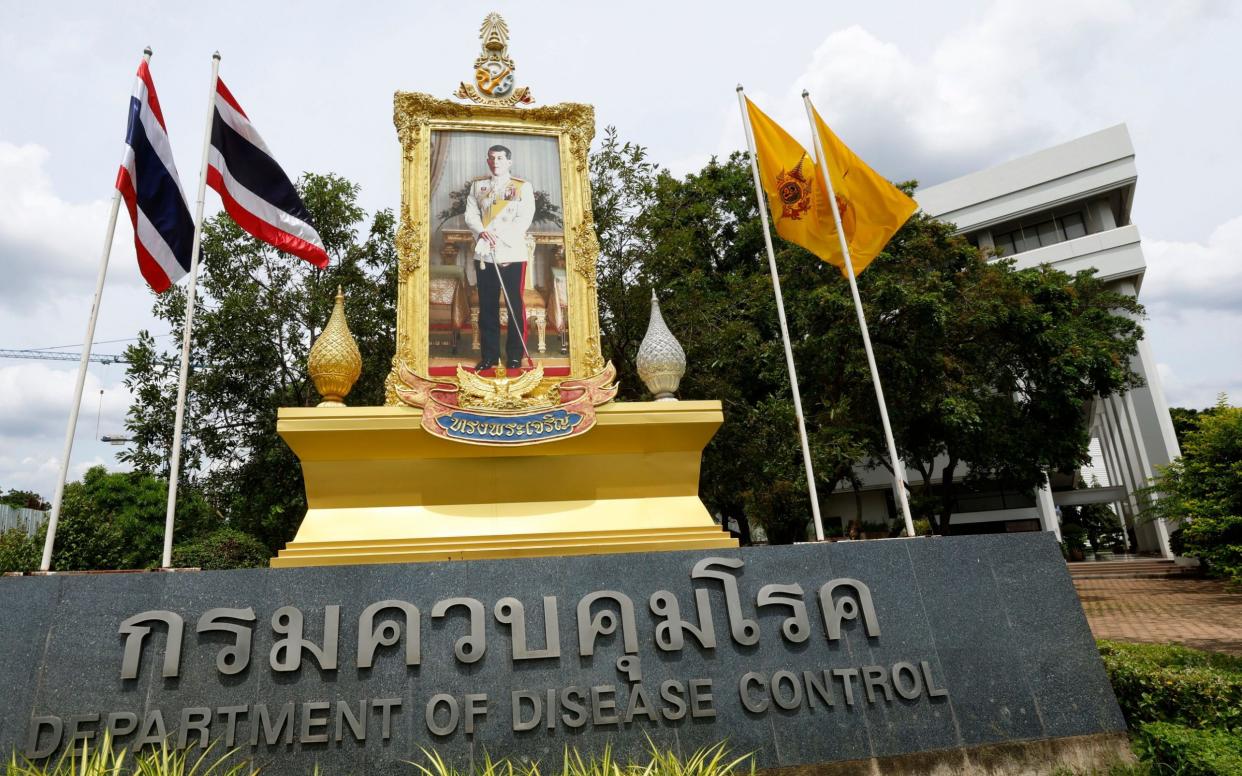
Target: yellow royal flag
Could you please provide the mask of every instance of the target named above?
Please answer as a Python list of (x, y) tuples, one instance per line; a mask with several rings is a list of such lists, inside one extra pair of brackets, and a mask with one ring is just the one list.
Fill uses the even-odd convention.
[[(792, 137), (747, 99), (747, 107), (754, 134), (761, 181), (767, 195), (777, 233), (782, 237), (805, 248), (823, 260), (844, 270), (845, 263), (821, 172), (815, 159)], [(816, 125), (827, 161), (855, 275), (861, 273), (882, 250), (894, 234), (917, 209), (917, 203), (869, 167), (841, 142), (816, 113)]]

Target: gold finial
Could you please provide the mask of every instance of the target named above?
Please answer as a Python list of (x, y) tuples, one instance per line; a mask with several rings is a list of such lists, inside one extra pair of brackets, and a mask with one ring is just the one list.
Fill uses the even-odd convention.
[(362, 365), (360, 352), (348, 326), (345, 313), (343, 289), (338, 285), (334, 308), (324, 329), (311, 348), (308, 360), (308, 371), (316, 388), (323, 400), (318, 407), (344, 407), (344, 398), (350, 391), (360, 375)]
[(534, 102), (528, 87), (515, 87), (514, 74), (515, 64), (508, 54), (508, 25), (498, 13), (492, 12), (485, 19), (480, 29), (481, 53), (475, 61), (475, 78), (473, 84), (461, 82), (455, 96), (481, 104), (511, 106)]

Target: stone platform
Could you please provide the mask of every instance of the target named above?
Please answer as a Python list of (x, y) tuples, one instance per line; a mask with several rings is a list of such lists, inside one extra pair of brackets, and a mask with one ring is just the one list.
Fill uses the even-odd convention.
[(57, 754), (69, 740), (112, 728), (123, 746), (172, 737), (173, 743), (220, 739), (275, 774), (374, 772), (405, 772), (425, 747), (461, 764), (483, 755), (527, 757), (558, 765), (566, 745), (594, 753), (611, 744), (619, 757), (641, 756), (650, 741), (686, 754), (725, 739), (734, 753), (754, 752), (758, 766), (822, 773), (1048, 773), (1059, 764), (1099, 765), (1126, 752), (1125, 726), (1058, 549), (1049, 534), (907, 539), (765, 548), (171, 574), (118, 574), (0, 579), (5, 615), (0, 624), (0, 681), (8, 692), (0, 716), (0, 753)]

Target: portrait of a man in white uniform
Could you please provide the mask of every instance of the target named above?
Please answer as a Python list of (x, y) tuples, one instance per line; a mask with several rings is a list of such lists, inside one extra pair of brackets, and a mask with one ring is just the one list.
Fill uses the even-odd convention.
[(569, 375), (569, 316), (560, 140), (548, 134), (452, 129), (432, 131), (427, 151), (429, 232), (426, 309), (429, 376), (454, 378), (459, 367), (493, 376), (495, 369), (531, 369), (538, 363), (549, 377)]
[(530, 257), (527, 238), (536, 210), (534, 186), (528, 181), (512, 176), (513, 154), (508, 146), (496, 144), (488, 148), (485, 160), (489, 174), (476, 179), (471, 184), (465, 205), (464, 220), (474, 237), (473, 257), (478, 288), (480, 355), (476, 370), (491, 369), (501, 362), (500, 341), (500, 312), (502, 304), (508, 309), (508, 322), (503, 362), (507, 368), (520, 368), (526, 353), (526, 319), (523, 296)]

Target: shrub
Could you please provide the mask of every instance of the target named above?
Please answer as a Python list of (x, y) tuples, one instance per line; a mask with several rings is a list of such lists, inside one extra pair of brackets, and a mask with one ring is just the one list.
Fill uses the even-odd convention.
[(37, 543), (35, 538), (30, 536), (21, 528), (15, 528), (0, 532), (0, 572), (17, 572), (34, 570), (39, 567), (42, 550), (41, 543)]
[(1215, 727), (1242, 733), (1242, 658), (1168, 645), (1135, 644), (1101, 641), (1099, 645), (1104, 664), (1123, 712), (1132, 728), (1148, 722), (1167, 722), (1200, 727)]
[(254, 776), (259, 772), (245, 762), (229, 762), (236, 753), (235, 749), (218, 758), (213, 757), (214, 743), (205, 750), (172, 748), (166, 741), (132, 756), (126, 749), (115, 750), (110, 734), (106, 734), (94, 747), (90, 741), (83, 741), (80, 749), (66, 748), (57, 760), (36, 764), (12, 754), (7, 762), (0, 762), (0, 775), (5, 776)]
[(741, 495), (746, 516), (753, 526), (757, 524), (764, 528), (770, 544), (788, 544), (807, 539), (810, 512), (806, 489), (796, 482), (787, 480), (774, 480), (744, 491)]
[[(154, 568), (160, 564), (162, 552), (168, 489), (166, 480), (134, 472), (107, 472), (101, 465), (88, 470), (80, 482), (69, 483), (65, 488), (52, 561), (55, 570), (97, 570)], [(194, 488), (184, 487), (179, 490), (176, 528), (178, 536), (192, 537), (202, 534), (216, 517), (201, 495)]]
[(1078, 524), (1084, 529), (1086, 538), (1094, 552), (1109, 551), (1113, 545), (1123, 542), (1117, 515), (1105, 504), (1088, 504), (1077, 507), (1066, 507), (1066, 512), (1074, 515), (1065, 522)]
[(544, 769), (538, 761), (518, 761), (507, 758), (496, 760), (485, 754), (482, 763), (463, 770), (446, 761), (435, 751), (422, 750), (426, 763), (409, 762), (420, 776), (540, 776), (544, 773), (566, 776), (754, 776), (755, 768), (752, 756), (748, 755), (732, 758), (724, 742), (698, 750), (688, 757), (683, 758), (668, 750), (661, 750), (648, 739), (649, 752), (647, 762), (635, 761), (626, 762), (615, 758), (609, 745), (599, 755), (585, 757), (577, 750), (566, 748), (558, 768), (555, 763)]
[(1242, 516), (1230, 515), (1219, 517), (1200, 516), (1188, 521), (1178, 533), (1185, 553), (1199, 558), (1206, 566), (1209, 574), (1242, 582)]
[(1064, 542), (1070, 550), (1086, 550), (1088, 543), (1088, 531), (1082, 526), (1076, 523), (1067, 523), (1062, 526), (1061, 532)]
[(197, 540), (176, 546), (173, 553), (173, 565), (180, 567), (194, 567), (209, 570), (268, 567), (271, 551), (255, 537), (232, 528), (223, 528), (215, 531)]
[(1167, 767), (1180, 776), (1237, 776), (1242, 773), (1242, 736), (1234, 735), (1222, 730), (1200, 730), (1165, 722), (1154, 722), (1141, 725), (1138, 746), (1143, 756), (1161, 766)]
[(1186, 434), (1181, 457), (1162, 469), (1151, 491), (1160, 495), (1152, 501), (1144, 516), (1187, 521), (1181, 538), (1186, 552), (1207, 561), (1208, 573), (1242, 582), (1242, 512), (1242, 408), (1228, 406), (1223, 396), (1215, 409), (1197, 416), (1198, 426)]

